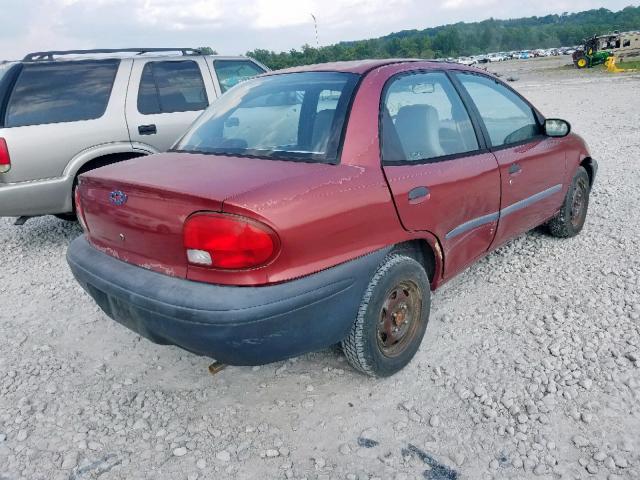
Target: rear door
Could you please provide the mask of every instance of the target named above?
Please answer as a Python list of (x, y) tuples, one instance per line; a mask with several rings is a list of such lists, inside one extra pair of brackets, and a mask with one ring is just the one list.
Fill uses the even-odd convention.
[(485, 150), (483, 140), (472, 123), (471, 117), (449, 77), (443, 72), (405, 72), (390, 78), (385, 87), (380, 115), (383, 168), (403, 226), (412, 231), (429, 230), (441, 240), (444, 251), (446, 277), (450, 277), (487, 251), (493, 239), (497, 223), (500, 200), (500, 181), (497, 162), (494, 156)]
[(134, 147), (144, 151), (159, 152), (168, 150), (186, 131), (191, 124), (216, 96), (214, 86), (204, 56), (190, 56), (177, 59), (136, 59), (133, 67), (126, 107), (129, 134)]
[(562, 181), (565, 176), (565, 153), (560, 140), (544, 136), (541, 122), (532, 107), (516, 93), (496, 80), (481, 74), (469, 73), (458, 73), (457, 77), (470, 98), (481, 119), (486, 136), (499, 165), (501, 175), (502, 199), (500, 209), (500, 219), (494, 246), (498, 246), (513, 237), (534, 228), (553, 216), (560, 206), (563, 198), (563, 189)]

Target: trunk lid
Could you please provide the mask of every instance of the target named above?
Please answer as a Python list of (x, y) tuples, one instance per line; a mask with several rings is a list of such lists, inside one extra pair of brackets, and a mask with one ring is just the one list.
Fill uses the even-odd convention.
[(182, 238), (184, 222), (188, 216), (197, 211), (222, 211), (225, 199), (261, 188), (268, 184), (285, 181), (300, 175), (313, 175), (314, 170), (326, 166), (283, 161), (182, 153), (177, 152), (142, 157), (97, 169), (82, 175), (79, 190), (83, 216), (88, 228), (88, 240), (98, 249), (123, 261), (165, 274), (184, 278), (187, 274), (187, 262)]

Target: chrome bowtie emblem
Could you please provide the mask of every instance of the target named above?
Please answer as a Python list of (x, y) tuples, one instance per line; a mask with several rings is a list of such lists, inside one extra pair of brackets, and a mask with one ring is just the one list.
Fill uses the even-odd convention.
[(116, 206), (120, 206), (124, 205), (127, 201), (128, 197), (127, 197), (126, 193), (122, 192), (123, 191), (115, 190), (117, 191), (112, 191), (109, 196), (109, 199), (111, 204)]

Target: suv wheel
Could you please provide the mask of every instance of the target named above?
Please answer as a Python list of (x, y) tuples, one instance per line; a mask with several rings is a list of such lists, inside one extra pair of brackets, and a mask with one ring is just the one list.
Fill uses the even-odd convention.
[(546, 224), (552, 236), (563, 238), (568, 238), (577, 235), (582, 229), (585, 222), (588, 209), (590, 190), (590, 182), (589, 177), (584, 167), (579, 167), (577, 170), (567, 194), (558, 214)]
[(348, 336), (342, 342), (342, 347), (346, 357), (352, 366), (365, 374), (376, 377), (385, 377), (394, 374), (409, 363), (417, 351), (425, 333), (430, 311), (430, 284), (423, 266), (412, 258), (399, 254), (389, 254), (377, 269), (366, 290), (355, 321)]
[(71, 213), (55, 214), (54, 216), (59, 219), (70, 222), (75, 222), (77, 221), (77, 217), (75, 213)]

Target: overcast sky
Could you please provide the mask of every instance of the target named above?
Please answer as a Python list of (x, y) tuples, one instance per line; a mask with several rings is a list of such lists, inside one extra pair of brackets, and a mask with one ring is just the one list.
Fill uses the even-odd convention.
[(474, 21), (489, 18), (511, 18), (552, 13), (572, 12), (602, 7), (616, 11), (628, 5), (639, 5), (637, 0), (357, 0), (0, 0), (0, 59), (16, 59), (31, 51), (59, 49), (168, 46), (173, 47), (210, 46), (222, 54), (239, 54), (255, 48), (264, 48), (278, 51), (299, 48), (303, 43), (316, 44), (311, 12), (317, 17), (320, 45), (328, 45), (339, 41), (370, 38), (405, 29), (418, 29), (461, 21)]

